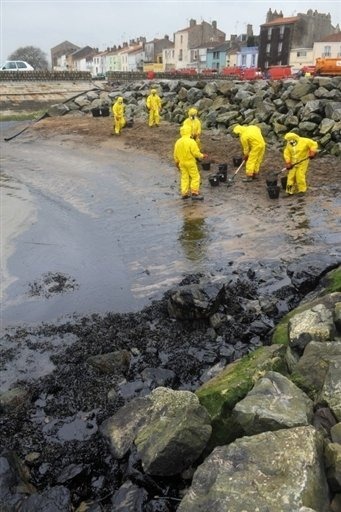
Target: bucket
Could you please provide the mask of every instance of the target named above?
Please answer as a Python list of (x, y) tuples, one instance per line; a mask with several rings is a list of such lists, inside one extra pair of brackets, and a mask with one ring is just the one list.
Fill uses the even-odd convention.
[(218, 164), (218, 168), (219, 172), (223, 172), (227, 171), (228, 166), (227, 163), (220, 163), (222, 164)]
[(226, 182), (227, 180), (227, 169), (225, 170), (219, 170), (218, 175), (219, 181), (222, 182)]
[(201, 165), (203, 170), (208, 171), (210, 170), (211, 162), (202, 162)]
[(233, 164), (235, 168), (236, 166), (236, 168), (240, 166), (243, 160), (243, 158), (241, 157), (233, 157)]
[(213, 174), (209, 176), (209, 182), (213, 187), (218, 186), (219, 186), (220, 181), (219, 179), (219, 175), (217, 174)]
[(266, 180), (266, 185), (269, 187), (276, 187), (277, 185), (277, 177), (275, 176), (269, 176)]
[(107, 107), (104, 107), (100, 108), (100, 115), (103, 117), (108, 117), (109, 115), (109, 108)]
[(267, 188), (269, 196), (272, 199), (276, 199), (279, 197), (280, 189), (280, 188), (277, 184), (276, 186), (268, 186)]
[(286, 190), (287, 182), (287, 176), (283, 176), (281, 179), (281, 185), (283, 190)]
[(93, 117), (100, 117), (101, 113), (100, 114), (100, 109), (98, 108), (94, 108), (91, 110)]
[(127, 120), (126, 125), (127, 128), (132, 128), (134, 124), (134, 122), (131, 118), (131, 120)]

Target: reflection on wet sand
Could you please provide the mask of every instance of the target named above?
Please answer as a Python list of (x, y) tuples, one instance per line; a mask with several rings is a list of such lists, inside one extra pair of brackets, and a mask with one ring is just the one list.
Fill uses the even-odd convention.
[(200, 261), (206, 258), (207, 254), (208, 236), (208, 227), (205, 218), (201, 212), (196, 210), (196, 205), (191, 206), (193, 207), (183, 208), (183, 223), (179, 233), (178, 239), (183, 249), (186, 258), (191, 261)]
[(0, 173), (1, 221), (0, 219), (1, 241), (1, 256), (0, 279), (1, 283), (0, 292), (0, 299), (3, 300), (5, 292), (9, 285), (16, 280), (16, 277), (10, 274), (8, 270), (7, 263), (10, 256), (15, 250), (15, 239), (31, 224), (36, 221), (36, 213), (37, 209), (27, 188), (21, 183), (15, 180), (4, 173)]

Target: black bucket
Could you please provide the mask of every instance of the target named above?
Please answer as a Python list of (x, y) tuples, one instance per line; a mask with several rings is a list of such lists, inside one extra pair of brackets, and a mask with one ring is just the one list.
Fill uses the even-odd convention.
[(109, 115), (109, 108), (107, 107), (96, 107), (98, 108), (94, 108), (91, 110), (93, 117), (108, 117)]
[(236, 168), (240, 166), (243, 160), (243, 158), (241, 157), (233, 157), (233, 164), (235, 168), (236, 166)]
[(213, 174), (209, 176), (209, 183), (214, 187), (219, 186), (220, 181), (219, 179), (219, 175), (217, 174)]
[(266, 185), (269, 187), (276, 187), (278, 183), (277, 182), (277, 177), (275, 176), (268, 176), (270, 177), (266, 178)]
[(99, 117), (101, 116), (100, 109), (98, 108), (94, 108), (91, 110), (93, 117)]
[(279, 198), (280, 188), (278, 185), (276, 186), (268, 186), (267, 188), (268, 194), (271, 199), (275, 199)]
[(287, 176), (283, 176), (280, 181), (281, 181), (281, 185), (283, 190), (286, 190), (287, 182)]
[(201, 165), (203, 170), (208, 171), (210, 170), (211, 162), (202, 162)]
[(218, 170), (220, 171), (216, 174), (218, 174), (219, 180), (221, 182), (226, 182), (227, 180), (227, 169), (225, 170)]
[(108, 117), (109, 115), (109, 108), (107, 107), (104, 107), (100, 108), (100, 115), (103, 117)]
[(228, 167), (227, 163), (220, 163), (222, 164), (218, 164), (218, 170), (219, 172), (223, 172), (227, 171)]

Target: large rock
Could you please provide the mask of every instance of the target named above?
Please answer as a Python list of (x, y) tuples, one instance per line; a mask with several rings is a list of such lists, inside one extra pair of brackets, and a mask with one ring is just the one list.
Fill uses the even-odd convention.
[(266, 431), (273, 431), (281, 429), (307, 425), (310, 423), (313, 413), (313, 403), (304, 392), (284, 376), (276, 372), (268, 372), (257, 382), (252, 390), (248, 393), (246, 397), (235, 406), (233, 413), (237, 423), (240, 424), (246, 435), (251, 435), (260, 433)]
[(327, 512), (329, 508), (328, 489), (323, 464), (323, 437), (312, 427), (308, 426), (263, 433), (255, 436), (242, 438), (227, 446), (217, 447), (197, 470), (194, 475), (191, 487), (179, 506), (178, 512), (212, 511), (217, 512), (267, 511), (276, 512), (297, 512), (304, 506), (320, 512)]
[(153, 407), (147, 422), (140, 430), (134, 441), (142, 461), (142, 465), (146, 473), (159, 476), (174, 475), (178, 474), (191, 465), (200, 455), (206, 446), (212, 431), (210, 418), (205, 408), (201, 406), (197, 397), (193, 393), (186, 391), (176, 391), (166, 388), (157, 388), (152, 393)]
[(181, 286), (170, 292), (167, 306), (169, 314), (172, 317), (185, 320), (192, 319), (209, 318), (218, 308), (221, 302), (222, 297), (224, 293), (224, 284), (206, 283), (201, 284), (197, 284)]
[(318, 398), (318, 402), (329, 405), (328, 406), (331, 410), (336, 418), (340, 422), (341, 420), (341, 355), (331, 359), (328, 368), (325, 378), (323, 387), (320, 394)]
[(339, 360), (341, 355), (341, 342), (327, 342), (323, 343), (311, 341), (306, 347), (302, 356), (299, 360), (290, 378), (302, 389), (307, 393), (310, 398), (314, 400), (321, 391), (324, 385), (329, 367), (335, 360), (336, 364)]
[(284, 346), (278, 346), (274, 345), (270, 346), (261, 347), (242, 359), (237, 360), (230, 364), (221, 372), (216, 376), (203, 384), (196, 392), (201, 404), (207, 409), (212, 419), (212, 426), (213, 430), (209, 448), (229, 442), (242, 434), (241, 429), (232, 416), (232, 410), (239, 401), (244, 398), (251, 389), (256, 381), (268, 371), (273, 370), (284, 374), (286, 370), (286, 365), (284, 361), (286, 349)]
[(311, 340), (322, 342), (334, 340), (335, 334), (335, 327), (333, 319), (333, 312), (323, 304), (317, 304), (311, 308), (296, 314), (289, 320), (288, 329), (289, 327), (289, 346), (297, 349), (302, 352), (304, 348)]

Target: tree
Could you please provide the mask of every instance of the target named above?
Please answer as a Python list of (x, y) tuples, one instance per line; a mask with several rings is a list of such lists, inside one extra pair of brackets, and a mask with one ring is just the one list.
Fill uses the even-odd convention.
[(40, 49), (36, 47), (32, 46), (27, 46), (25, 47), (20, 47), (10, 55), (8, 60), (22, 60), (30, 64), (35, 69), (48, 69), (48, 63), (46, 54)]

